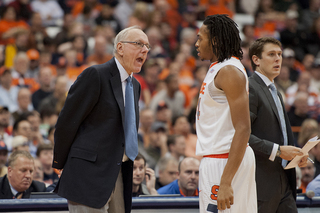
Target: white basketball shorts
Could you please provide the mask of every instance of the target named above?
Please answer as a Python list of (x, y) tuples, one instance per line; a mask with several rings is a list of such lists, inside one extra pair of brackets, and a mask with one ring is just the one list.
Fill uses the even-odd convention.
[(199, 197), (200, 213), (257, 213), (257, 197), (256, 193), (255, 170), (255, 159), (254, 154), (252, 148), (248, 146), (245, 153), (242, 161), (233, 179), (232, 184), (233, 191), (234, 195), (234, 203), (230, 209), (226, 209), (222, 211), (217, 211), (217, 194), (219, 187), (221, 177), (228, 159), (226, 154), (218, 155), (218, 158), (210, 157), (204, 157), (201, 161), (199, 172)]

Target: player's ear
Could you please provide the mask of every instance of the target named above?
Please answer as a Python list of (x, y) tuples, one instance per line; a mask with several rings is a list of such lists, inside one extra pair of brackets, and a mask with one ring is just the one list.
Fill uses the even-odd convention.
[(212, 38), (211, 43), (212, 41), (212, 46), (215, 46), (217, 42), (216, 38)]

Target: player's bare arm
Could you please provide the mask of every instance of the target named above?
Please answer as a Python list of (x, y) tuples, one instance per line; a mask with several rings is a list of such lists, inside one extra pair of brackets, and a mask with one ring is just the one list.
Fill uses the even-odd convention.
[(243, 73), (234, 66), (229, 65), (221, 69), (217, 75), (214, 81), (216, 87), (221, 89), (225, 92), (230, 108), (231, 115), (232, 121), (235, 131), (232, 143), (230, 149), (228, 161), (223, 172), (221, 179), (220, 187), (217, 195), (218, 209), (223, 210), (230, 207), (233, 203), (233, 190), (231, 186), (231, 182), (241, 163), (245, 152), (250, 135), (251, 130), (250, 123), (249, 102), (248, 95), (246, 89), (246, 79)]

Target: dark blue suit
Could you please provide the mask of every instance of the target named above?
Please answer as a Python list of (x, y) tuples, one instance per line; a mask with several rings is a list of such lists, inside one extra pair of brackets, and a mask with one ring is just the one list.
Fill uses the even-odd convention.
[[(119, 71), (114, 58), (103, 64), (90, 67), (82, 72), (70, 89), (64, 106), (59, 116), (56, 126), (55, 137), (54, 158), (53, 167), (59, 169), (64, 169), (60, 179), (55, 190), (59, 195), (69, 200), (94, 208), (100, 208), (104, 206), (110, 197), (120, 170), (120, 166), (122, 166), (123, 181), (124, 187), (124, 199), (126, 212), (131, 212), (131, 207), (133, 162), (130, 160), (124, 163), (122, 161), (125, 146), (124, 125), (124, 101)], [(134, 98), (135, 102), (136, 122), (136, 127), (138, 128), (139, 119), (138, 104), (140, 93), (140, 85), (137, 80), (133, 78)]]

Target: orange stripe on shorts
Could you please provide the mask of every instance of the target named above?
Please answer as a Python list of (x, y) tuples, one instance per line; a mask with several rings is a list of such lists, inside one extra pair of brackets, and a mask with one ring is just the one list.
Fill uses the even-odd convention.
[(226, 153), (222, 154), (218, 154), (206, 155), (202, 157), (215, 158), (224, 158), (224, 159), (228, 158), (229, 154), (230, 153)]

